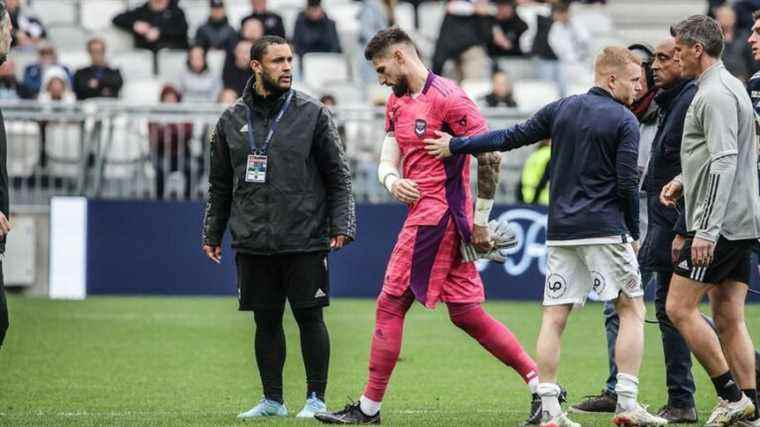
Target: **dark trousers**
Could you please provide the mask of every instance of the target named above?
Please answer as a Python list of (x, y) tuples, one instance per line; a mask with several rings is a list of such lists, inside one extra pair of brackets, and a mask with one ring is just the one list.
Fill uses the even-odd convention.
[(7, 304), (4, 291), (4, 280), (2, 270), (2, 262), (0, 259), (0, 348), (1, 348), (7, 331), (9, 327), (9, 317), (8, 313)]
[[(655, 275), (656, 281), (655, 308), (661, 334), (666, 367), (666, 381), (668, 389), (668, 405), (673, 407), (682, 408), (695, 407), (694, 399), (695, 385), (691, 370), (692, 364), (690, 351), (685, 341), (668, 317), (666, 311), (666, 301), (672, 273), (668, 272), (657, 272)], [(604, 309), (605, 325), (607, 334), (610, 374), (606, 386), (607, 391), (614, 393), (616, 382), (617, 368), (614, 361), (614, 347), (619, 327), (619, 319), (612, 303), (606, 303)], [(714, 324), (711, 318), (704, 316), (707, 321), (714, 329)]]

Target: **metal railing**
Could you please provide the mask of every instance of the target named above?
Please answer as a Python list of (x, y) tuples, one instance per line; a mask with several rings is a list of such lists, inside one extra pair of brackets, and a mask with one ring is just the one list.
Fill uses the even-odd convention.
[[(11, 200), (14, 206), (46, 208), (52, 196), (66, 195), (113, 199), (163, 199), (198, 200), (206, 197), (208, 178), (208, 134), (225, 107), (215, 104), (133, 105), (115, 101), (100, 100), (68, 104), (42, 104), (35, 102), (0, 102), (5, 122), (8, 152), (8, 171), (11, 190)], [(390, 197), (376, 179), (377, 162), (384, 131), (384, 108), (338, 108), (333, 112), (352, 168), (354, 193), (358, 202), (379, 203), (389, 201)], [(514, 189), (524, 159), (532, 150), (517, 150), (504, 156), (501, 183), (496, 200), (503, 202), (513, 202)], [(526, 117), (525, 113), (503, 110), (485, 110), (485, 114), (492, 128), (506, 126)]]

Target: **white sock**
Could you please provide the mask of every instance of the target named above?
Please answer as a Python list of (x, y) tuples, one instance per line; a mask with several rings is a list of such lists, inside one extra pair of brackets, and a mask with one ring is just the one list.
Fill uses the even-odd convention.
[(374, 401), (362, 395), (359, 400), (360, 404), (360, 408), (363, 413), (368, 416), (373, 416), (379, 412), (381, 406), (381, 402)]
[(537, 376), (531, 378), (527, 384), (530, 392), (533, 396), (533, 394), (537, 394), (539, 384), (539, 380)]
[(541, 398), (542, 402), (542, 410), (545, 415), (548, 412), (550, 418), (554, 418), (562, 414), (562, 410), (558, 398), (560, 392), (560, 388), (557, 384), (549, 383), (540, 383), (537, 388), (537, 392)]
[(617, 403), (618, 407), (625, 411), (634, 409), (637, 404), (638, 384), (639, 382), (637, 377), (622, 373), (617, 373), (617, 383), (615, 389), (617, 396)]

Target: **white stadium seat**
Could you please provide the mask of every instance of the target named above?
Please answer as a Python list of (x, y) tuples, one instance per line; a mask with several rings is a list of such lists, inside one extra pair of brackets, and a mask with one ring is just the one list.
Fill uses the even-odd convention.
[(77, 26), (67, 25), (63, 26), (57, 25), (48, 27), (47, 31), (49, 40), (60, 50), (63, 49), (85, 49), (87, 40), (92, 36), (87, 30)]
[(523, 111), (530, 112), (536, 111), (548, 103), (559, 99), (559, 90), (556, 84), (557, 83), (539, 80), (523, 80), (514, 82), (514, 97), (519, 109)]
[(441, 24), (445, 15), (445, 3), (441, 2), (424, 2), (418, 6), (419, 26), (419, 30), (420, 34), (429, 39), (433, 40), (437, 39), (440, 31)]
[(53, 24), (64, 24), (73, 25), (78, 23), (77, 3), (73, 1), (59, 0), (35, 0), (32, 4), (33, 15), (37, 16), (46, 26)]
[(342, 32), (346, 31), (358, 33), (359, 28), (358, 13), (359, 15), (360, 5), (355, 2), (350, 3), (336, 4), (330, 7), (326, 12), (328, 16), (336, 22), (337, 31)]
[(100, 31), (112, 27), (112, 18), (118, 14), (126, 10), (126, 3), (122, 0), (81, 0), (80, 13), (80, 22), (83, 28), (92, 31)]
[(109, 28), (103, 30), (97, 31), (97, 36), (103, 39), (106, 44), (108, 53), (115, 53), (134, 50), (134, 44), (133, 35), (115, 28)]
[(162, 85), (160, 81), (151, 78), (147, 79), (125, 79), (125, 84), (121, 92), (122, 99), (129, 103), (152, 104), (157, 104), (159, 101), (160, 92)]
[(473, 101), (478, 102), (481, 98), (490, 93), (492, 86), (491, 81), (487, 79), (466, 79), (461, 82), (460, 86), (465, 92)]
[(177, 79), (186, 66), (187, 53), (182, 50), (178, 50), (162, 49), (158, 54), (158, 60), (159, 74), (164, 81), (177, 81)]
[(305, 84), (313, 88), (320, 88), (326, 83), (332, 81), (345, 81), (349, 80), (349, 74), (348, 65), (346, 59), (342, 54), (330, 53), (310, 53), (303, 56), (303, 79)]
[(8, 175), (11, 177), (28, 177), (33, 174), (35, 166), (38, 165), (40, 154), (40, 143), (39, 124), (32, 121), (6, 121), (5, 126), (7, 136), (7, 140), (13, 142), (7, 145), (7, 157)]
[(397, 3), (394, 12), (396, 25), (400, 28), (408, 32), (412, 32), (415, 31), (414, 18), (414, 9), (413, 5), (409, 3), (401, 2), (402, 3)]
[(136, 79), (152, 78), (153, 74), (153, 56), (152, 52), (145, 50), (135, 50), (130, 52), (115, 53), (111, 55), (111, 65), (120, 68), (122, 75), (126, 81)]
[(72, 73), (78, 69), (90, 65), (91, 61), (87, 52), (85, 50), (83, 45), (78, 48), (70, 50), (58, 50), (58, 57), (60, 64), (68, 66)]

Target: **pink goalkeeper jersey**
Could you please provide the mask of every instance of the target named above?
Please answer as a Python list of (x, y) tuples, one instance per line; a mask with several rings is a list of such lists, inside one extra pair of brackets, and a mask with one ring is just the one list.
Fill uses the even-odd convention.
[(445, 214), (449, 213), (453, 216), (459, 233), (466, 242), (470, 240), (472, 217), (472, 196), (470, 186), (470, 155), (456, 155), (442, 161), (431, 156), (425, 151), (423, 139), (435, 137), (434, 131), (439, 130), (458, 136), (468, 136), (488, 131), (487, 124), (474, 102), (453, 82), (430, 72), (420, 95), (413, 99), (409, 94), (399, 97), (392, 94), (388, 100), (386, 110), (386, 131), (394, 133), (400, 149), (403, 165), (403, 177), (417, 182), (421, 197), (409, 210), (405, 226), (437, 225)]

